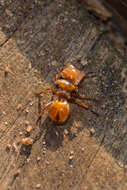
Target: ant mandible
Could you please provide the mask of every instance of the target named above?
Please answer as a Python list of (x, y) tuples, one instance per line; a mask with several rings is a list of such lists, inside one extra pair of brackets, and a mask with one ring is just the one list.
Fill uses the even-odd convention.
[[(58, 99), (54, 101), (47, 104), (42, 110), (36, 122), (37, 125), (38, 123), (38, 122), (46, 110), (50, 111), (49, 112), (49, 116), (53, 122), (59, 125), (64, 123), (68, 118), (70, 114), (70, 108), (69, 103), (74, 103), (78, 104), (84, 108), (88, 110), (89, 109), (87, 105), (83, 103), (80, 99), (85, 99), (90, 100), (92, 99), (87, 97), (87, 96), (78, 93), (78, 87), (80, 83), (83, 79), (84, 77), (89, 75), (91, 73), (86, 73), (86, 74), (78, 69), (73, 65), (71, 64), (66, 64), (63, 69), (60, 73), (56, 74), (56, 80), (55, 84), (60, 88), (60, 91), (57, 90), (53, 88), (47, 88), (43, 90), (39, 93), (37, 95), (41, 96), (41, 94), (45, 93), (49, 90), (51, 90), (58, 98)], [(97, 113), (91, 110), (90, 111), (92, 112), (97, 115), (98, 115)]]

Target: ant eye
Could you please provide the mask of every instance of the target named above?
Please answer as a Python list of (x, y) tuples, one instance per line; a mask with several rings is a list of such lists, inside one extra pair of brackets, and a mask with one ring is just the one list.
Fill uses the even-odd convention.
[(59, 88), (59, 86), (60, 85), (56, 84), (56, 88)]
[(64, 79), (64, 76), (60, 75), (59, 78), (60, 79)]
[(71, 92), (71, 93), (76, 94), (76, 90), (74, 88)]

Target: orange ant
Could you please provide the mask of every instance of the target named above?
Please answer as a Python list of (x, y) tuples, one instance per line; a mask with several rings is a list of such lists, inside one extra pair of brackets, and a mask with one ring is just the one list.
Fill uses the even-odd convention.
[[(80, 99), (81, 98), (89, 100), (93, 100), (92, 99), (87, 97), (87, 96), (78, 93), (78, 86), (85, 76), (89, 75), (90, 73), (85, 74), (83, 71), (81, 71), (71, 64), (66, 64), (63, 69), (60, 73), (56, 74), (56, 80), (55, 84), (62, 90), (59, 91), (53, 88), (47, 88), (43, 90), (39, 93), (37, 95), (41, 96), (42, 93), (46, 93), (49, 89), (50, 90), (55, 94), (57, 95), (58, 99), (59, 100), (56, 100), (47, 104), (42, 110), (37, 120), (36, 124), (38, 124), (38, 122), (46, 110), (50, 111), (49, 112), (49, 116), (53, 122), (59, 125), (59, 124), (63, 124), (68, 118), (70, 114), (70, 109), (69, 102), (78, 104), (84, 108), (88, 110), (89, 109), (87, 105), (83, 103)], [(97, 113), (91, 110), (90, 111), (92, 112), (97, 115), (98, 115)]]

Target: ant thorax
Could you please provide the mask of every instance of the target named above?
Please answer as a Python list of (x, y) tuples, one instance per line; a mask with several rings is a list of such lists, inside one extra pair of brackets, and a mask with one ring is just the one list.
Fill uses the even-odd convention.
[(77, 90), (77, 86), (74, 85), (70, 82), (64, 79), (58, 79), (60, 80), (56, 80), (55, 84), (60, 88), (63, 90), (67, 91), (68, 92), (76, 91)]
[(70, 98), (70, 93), (64, 90), (59, 90), (58, 97), (59, 100), (63, 100), (63, 101), (71, 99)]

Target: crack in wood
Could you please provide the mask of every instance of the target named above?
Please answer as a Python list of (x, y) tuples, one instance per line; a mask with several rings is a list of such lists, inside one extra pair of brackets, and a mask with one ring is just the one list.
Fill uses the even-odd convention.
[(88, 166), (87, 167), (86, 172), (82, 177), (82, 179), (80, 183), (79, 182), (79, 187), (81, 185), (84, 180), (86, 183), (88, 175), (88, 174), (91, 167), (98, 154), (99, 153), (102, 146), (104, 142), (104, 140), (106, 136), (105, 131), (106, 133), (106, 127), (104, 130), (104, 134), (102, 139), (97, 150), (90, 161)]
[[(7, 38), (4, 42), (0, 44), (0, 48), (2, 48), (12, 37), (13, 39), (13, 37), (18, 30), (19, 32), (19, 30), (21, 26), (25, 21), (31, 13), (31, 10), (28, 15), (27, 13), (26, 17), (25, 15), (24, 18), (20, 24), (13, 30), (12, 34), (8, 37)], [(27, 8), (28, 8), (28, 7), (27, 6)]]

